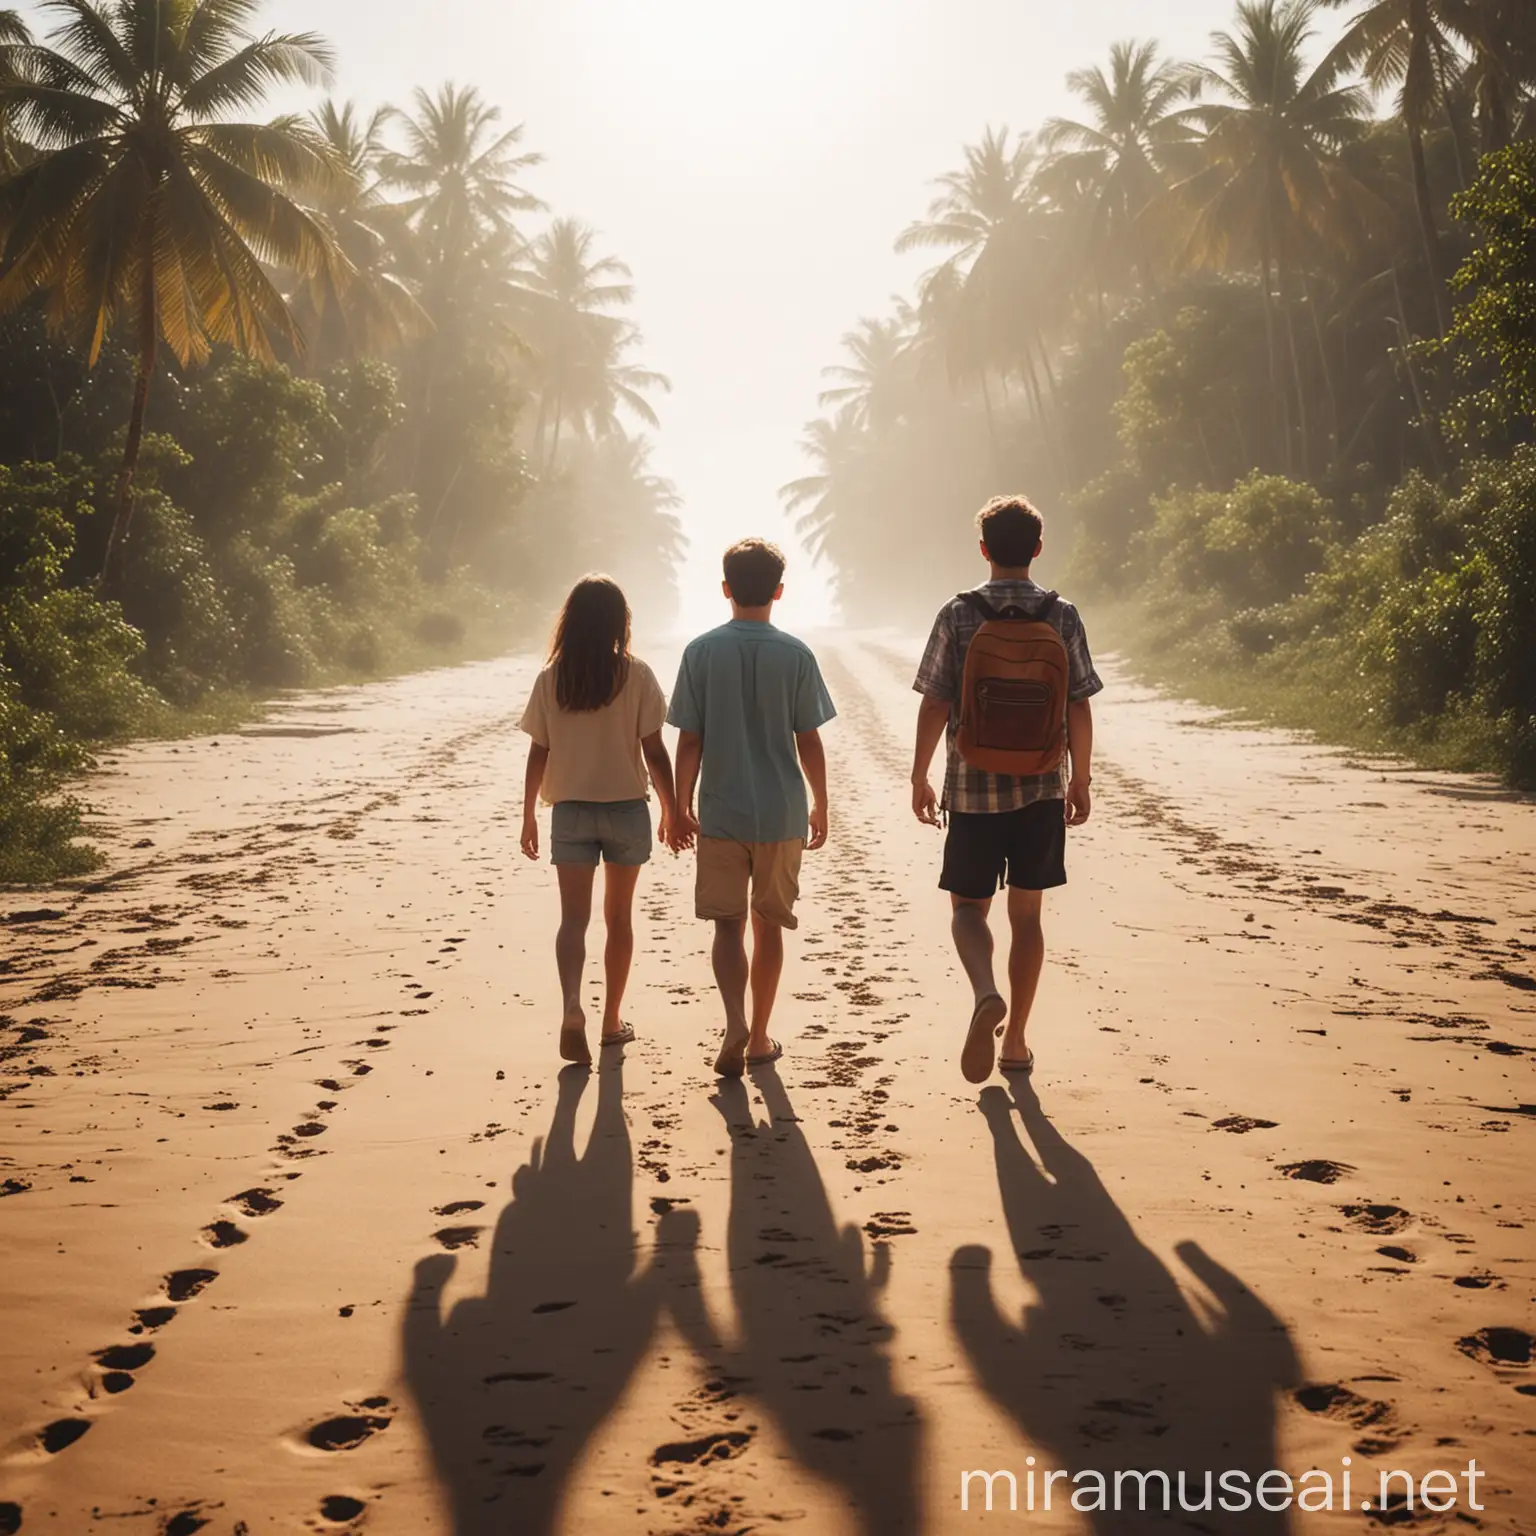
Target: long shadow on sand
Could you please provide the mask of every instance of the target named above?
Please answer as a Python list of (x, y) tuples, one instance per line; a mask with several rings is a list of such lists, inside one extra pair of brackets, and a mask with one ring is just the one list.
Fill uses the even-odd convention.
[(633, 1167), (629, 1134), (622, 1103), (622, 1065), (614, 1064), (597, 1073), (598, 1107), (587, 1149), (577, 1159), (573, 1123), (591, 1075), (581, 1067), (562, 1071), (550, 1134), (512, 1178), (512, 1199), (497, 1222), (486, 1295), (459, 1301), (443, 1319), (440, 1295), (455, 1266), (451, 1256), (435, 1256), (420, 1262), (404, 1328), (405, 1373), (425, 1425), (439, 1476), (452, 1499), (455, 1536), (544, 1536), (553, 1531), (571, 1467), (618, 1400), (652, 1336), (658, 1309), (658, 1287), (649, 1273), (637, 1277), (632, 1204)]
[[(1151, 1527), (1275, 1536), (1290, 1529), (1287, 1514), (1253, 1507), (1241, 1512), (1222, 1510), (1220, 1474), (1230, 1469), (1256, 1476), (1277, 1465), (1275, 1406), (1277, 1392), (1293, 1384), (1298, 1366), (1287, 1330), (1257, 1296), (1192, 1242), (1179, 1246), (1177, 1255), (1210, 1299), (1193, 1303), (1172, 1271), (1140, 1241), (1089, 1162), (1051, 1125), (1030, 1085), (1016, 1080), (1013, 1099), (1001, 1088), (984, 1089), (979, 1104), (992, 1130), (996, 1168), (1008, 1230), (1023, 1275), (1037, 1296), (1017, 1324), (1002, 1316), (992, 1291), (990, 1250), (964, 1247), (952, 1259), (952, 1323), (984, 1389), (1018, 1424), (1036, 1455), (1036, 1509), (1042, 1509), (1045, 1471), (1096, 1469), (1108, 1478), (1107, 1508), (1086, 1513), (1087, 1528), (1097, 1533), (1141, 1532)], [(1138, 1481), (1125, 1480), (1118, 1513), (1114, 1508), (1115, 1471), (1166, 1471), (1172, 1483), (1172, 1515), (1164, 1518), (1161, 1483), (1149, 1480), (1147, 1513), (1141, 1513)], [(1213, 1474), (1211, 1509), (1188, 1512), (1180, 1508), (1180, 1469), (1189, 1505), (1205, 1503), (1206, 1474)], [(1053, 1508), (1070, 1508), (1074, 1484), (1058, 1481), (1053, 1488)], [(1016, 1463), (1021, 1513), (1026, 1501), (1025, 1466)], [(1082, 1496), (1084, 1507), (1094, 1500), (1090, 1482)]]
[(773, 1418), (782, 1438), (802, 1465), (841, 1493), (857, 1528), (871, 1536), (910, 1536), (922, 1529), (918, 1473), (921, 1426), (915, 1404), (895, 1391), (889, 1349), (895, 1331), (881, 1313), (879, 1294), (890, 1268), (888, 1249), (877, 1245), (869, 1262), (859, 1228), (837, 1226), (818, 1168), (780, 1078), (770, 1067), (753, 1073), (769, 1117), (755, 1121), (747, 1090), (740, 1082), (724, 1084), (714, 1102), (730, 1131), (732, 1184), (727, 1249), (738, 1336), (736, 1347), (727, 1349), (698, 1291), (673, 1296), (673, 1313), (692, 1345), (720, 1378), (750, 1396)]

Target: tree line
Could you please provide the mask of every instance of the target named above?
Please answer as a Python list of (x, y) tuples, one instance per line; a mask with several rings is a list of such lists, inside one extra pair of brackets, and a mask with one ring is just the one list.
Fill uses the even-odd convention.
[(1523, 0), (1355, 0), (1336, 43), (1322, 44), (1323, 0), (1244, 0), (1201, 60), (1170, 59), (1156, 41), (1130, 40), (1067, 79), (1081, 109), (1020, 134), (991, 127), (937, 183), (928, 211), (898, 234), (896, 248), (940, 253), (913, 292), (850, 329), (802, 443), (811, 471), (781, 492), (811, 547), (835, 566), (846, 611), (859, 618), (872, 593), (914, 615), (932, 607), (933, 569), (964, 544), (963, 521), (996, 488), (1030, 487), (1046, 507), (1056, 571), (1112, 614), (1112, 627), (1147, 666), (1227, 701), (1349, 738), (1536, 783), (1536, 684), (1521, 659), (1536, 643), (1536, 145), (1536, 7)]
[[(630, 271), (579, 218), (552, 214), (536, 188), (542, 157), (479, 89), (451, 82), (374, 109), (325, 97), (337, 60), (323, 37), (260, 31), (261, 0), (44, 0), (36, 34), (17, 11), (0, 11), (0, 850), (0, 879), (76, 868), (90, 857), (72, 843), (79, 807), (49, 794), (102, 741), (186, 722), (252, 690), (372, 673), (489, 641), (531, 623), (529, 598), (591, 564), (665, 591), (682, 545), (676, 491), (648, 462), (666, 377), (644, 365)], [(261, 109), (277, 89), (313, 90), (313, 110), (270, 117)]]

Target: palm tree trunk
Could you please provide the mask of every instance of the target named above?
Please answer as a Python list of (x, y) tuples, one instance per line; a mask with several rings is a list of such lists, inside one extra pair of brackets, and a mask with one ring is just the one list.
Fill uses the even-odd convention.
[(1272, 431), (1278, 433), (1279, 460), (1288, 475), (1294, 472), (1293, 446), (1289, 404), (1282, 374), (1274, 309), (1274, 268), (1269, 214), (1266, 210), (1261, 257), (1264, 314), (1271, 397)]
[[(1446, 466), (1438, 422), (1431, 413), (1413, 357), (1412, 336), (1409, 327), (1396, 265), (1392, 266), (1393, 286), (1397, 312), (1396, 316), (1400, 339), (1400, 353), (1415, 401), (1421, 425), (1425, 433), (1433, 470), (1437, 477), (1444, 477)], [(1397, 478), (1402, 479), (1401, 466)]]
[(563, 423), (563, 397), (558, 393), (555, 400), (550, 446), (545, 462), (546, 470), (553, 469), (561, 438)]
[(1300, 440), (1300, 468), (1303, 476), (1310, 476), (1312, 472), (1311, 414), (1308, 408), (1297, 340), (1288, 268), (1283, 260), (1276, 263), (1280, 303), (1284, 318), (1290, 364), (1291, 384), (1294, 394)]
[(1434, 301), (1438, 336), (1444, 337), (1447, 327), (1445, 300), (1446, 276), (1439, 232), (1429, 180), (1422, 129), (1410, 121), (1408, 130), (1416, 204)]
[(1305, 276), (1303, 276), (1303, 296), (1310, 312), (1323, 380), (1328, 412), (1329, 468), (1336, 462), (1339, 448), (1340, 428), (1338, 395), (1329, 358), (1318, 305)]
[(985, 366), (980, 373), (980, 380), (992, 460), (992, 468), (994, 476), (1001, 473), (1001, 463), (993, 403)]
[(139, 312), (140, 340), (138, 364), (126, 442), (114, 489), (114, 515), (104, 557), (101, 580), (103, 590), (109, 593), (121, 590), (133, 507), (132, 487), (141, 448), (148, 401), (157, 360), (158, 344), (158, 316), (153, 264), (146, 251)]

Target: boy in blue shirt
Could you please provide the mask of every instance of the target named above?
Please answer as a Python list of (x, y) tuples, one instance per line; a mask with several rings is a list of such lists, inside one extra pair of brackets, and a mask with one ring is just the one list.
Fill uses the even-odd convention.
[[(807, 645), (770, 623), (773, 604), (782, 596), (783, 554), (764, 539), (744, 539), (725, 553), (723, 590), (731, 606), (731, 621), (693, 640), (683, 654), (667, 720), (680, 731), (677, 758), (679, 826), (673, 830), (674, 847), (697, 835), (696, 913), (716, 924), (712, 964), (726, 1013), (724, 1042), (715, 1065), (721, 1076), (740, 1077), (748, 1065), (767, 1064), (783, 1054), (767, 1031), (784, 961), (783, 931), (798, 926), (794, 910), (802, 849), (823, 847), (828, 831), (826, 764), (818, 728), (836, 715), (813, 654)], [(754, 936), (750, 965), (744, 939), (749, 916)], [(697, 817), (693, 809), (695, 783), (700, 786)]]

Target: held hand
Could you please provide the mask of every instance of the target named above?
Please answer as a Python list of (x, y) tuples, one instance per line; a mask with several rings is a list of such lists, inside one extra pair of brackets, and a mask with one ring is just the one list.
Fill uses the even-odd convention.
[(1065, 802), (1065, 818), (1067, 826), (1072, 827), (1080, 826), (1087, 822), (1091, 814), (1091, 797), (1089, 781), (1073, 778), (1068, 784)]
[(829, 828), (828, 811), (826, 805), (816, 805), (811, 808), (809, 816), (809, 826), (810, 834), (806, 845), (808, 850), (813, 851), (822, 848), (827, 841)]
[(537, 861), (539, 854), (539, 836), (537, 822), (533, 816), (526, 816), (524, 820), (520, 843), (521, 849), (525, 856), (531, 860)]
[(673, 818), (667, 822), (663, 835), (667, 845), (675, 855), (693, 847), (698, 836), (699, 826), (697, 819), (690, 810), (679, 809)]
[(925, 780), (920, 783), (914, 783), (912, 789), (912, 808), (915, 815), (920, 822), (926, 825), (940, 826), (937, 796), (931, 784)]

